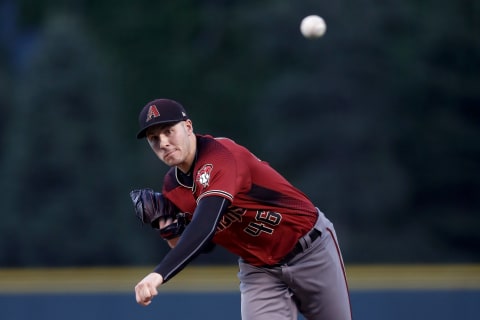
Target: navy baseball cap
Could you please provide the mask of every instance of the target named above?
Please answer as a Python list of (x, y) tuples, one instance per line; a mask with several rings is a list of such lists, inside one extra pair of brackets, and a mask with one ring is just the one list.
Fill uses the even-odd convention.
[(162, 124), (174, 123), (185, 120), (189, 119), (187, 114), (183, 106), (179, 103), (173, 100), (167, 99), (157, 99), (152, 101), (145, 105), (141, 111), (138, 118), (140, 127), (140, 130), (137, 135), (137, 139), (141, 139), (146, 137), (146, 130), (151, 127), (155, 125)]

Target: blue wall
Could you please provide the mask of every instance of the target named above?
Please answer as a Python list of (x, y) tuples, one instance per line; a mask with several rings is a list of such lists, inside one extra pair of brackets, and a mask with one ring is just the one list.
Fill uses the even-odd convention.
[[(150, 271), (151, 267), (138, 268), (120, 267), (116, 268), (0, 269), (0, 320), (133, 320), (176, 319), (240, 320), (240, 295), (238, 289), (237, 266), (189, 266), (173, 280), (160, 288), (159, 294), (148, 307), (139, 306), (136, 302), (133, 289), (138, 280)], [(480, 265), (357, 265), (347, 267), (354, 320), (458, 320), (480, 320)]]
[[(149, 307), (142, 307), (136, 304), (134, 295), (130, 293), (54, 294), (0, 294), (0, 320), (87, 320), (110, 319), (118, 320), (127, 319), (142, 320), (163, 319), (174, 320), (179, 319), (240, 320), (239, 292), (210, 293), (161, 293)], [(434, 290), (420, 290), (360, 291), (354, 290), (351, 295), (354, 319), (359, 320), (409, 320), (422, 319), (449, 320), (456, 319), (469, 320), (480, 319), (480, 309), (477, 305), (480, 301), (480, 290)]]

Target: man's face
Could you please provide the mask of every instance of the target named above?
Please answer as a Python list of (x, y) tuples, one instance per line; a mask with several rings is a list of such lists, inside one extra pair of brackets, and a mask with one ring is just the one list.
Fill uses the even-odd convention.
[(190, 137), (193, 133), (192, 125), (190, 120), (182, 121), (175, 124), (161, 125), (154, 126), (148, 129), (146, 133), (146, 138), (150, 146), (159, 159), (169, 166), (177, 166), (181, 169), (186, 166), (189, 170), (191, 163), (188, 163), (190, 159), (190, 155), (192, 151), (191, 147)]

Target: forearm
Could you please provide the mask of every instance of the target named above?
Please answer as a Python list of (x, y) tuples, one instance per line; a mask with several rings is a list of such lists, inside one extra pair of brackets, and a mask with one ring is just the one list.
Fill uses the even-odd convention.
[(167, 281), (180, 271), (193, 259), (200, 253), (210, 246), (210, 242), (215, 233), (217, 224), (230, 204), (229, 200), (219, 197), (208, 197), (201, 200), (196, 209), (191, 222), (180, 238), (172, 239), (169, 243), (173, 248), (164, 258), (160, 264), (153, 271), (163, 276), (163, 282)]

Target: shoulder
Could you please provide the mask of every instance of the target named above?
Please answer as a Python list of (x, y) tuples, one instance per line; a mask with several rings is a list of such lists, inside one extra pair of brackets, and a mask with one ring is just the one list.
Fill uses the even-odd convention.
[(243, 146), (238, 144), (233, 140), (229, 138), (225, 137), (215, 137), (208, 135), (197, 135), (197, 144), (199, 155), (204, 156), (213, 157), (217, 157), (222, 154), (226, 155), (231, 153), (231, 155), (236, 154), (243, 152), (250, 152)]

